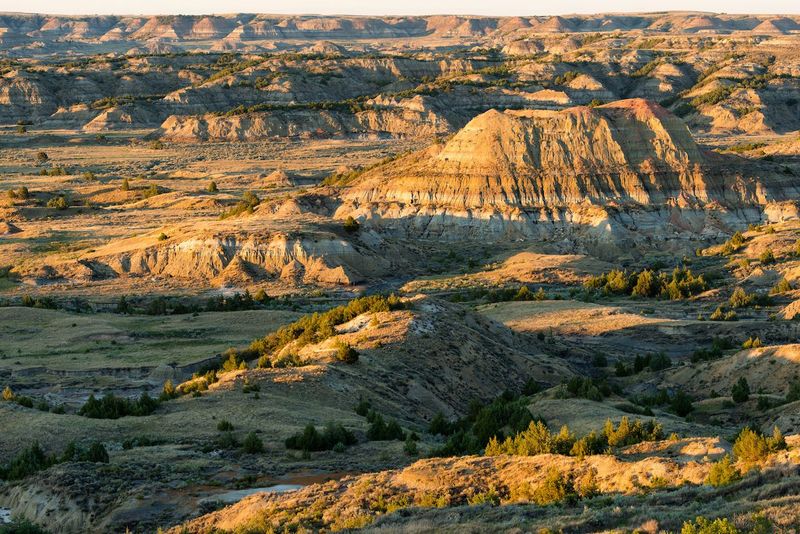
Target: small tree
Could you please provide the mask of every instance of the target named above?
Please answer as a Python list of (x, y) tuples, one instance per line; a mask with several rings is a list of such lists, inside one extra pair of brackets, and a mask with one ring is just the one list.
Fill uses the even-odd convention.
[(348, 216), (345, 221), (343, 225), (345, 231), (349, 233), (353, 233), (359, 231), (360, 225), (352, 216)]
[(6, 386), (3, 391), (2, 398), (6, 401), (13, 401), (15, 397), (15, 396), (13, 392), (9, 386)]
[(770, 294), (778, 294), (787, 292), (792, 290), (793, 288), (790, 282), (785, 278), (781, 278), (779, 282), (770, 290)]
[(129, 303), (128, 303), (126, 298), (123, 294), (119, 300), (116, 309), (116, 313), (123, 314), (127, 314), (131, 312), (131, 308)]
[(217, 185), (215, 181), (211, 181), (208, 185), (207, 188), (207, 192), (211, 193), (215, 193), (219, 191)]
[(233, 430), (234, 429), (234, 425), (230, 422), (224, 419), (218, 423), (217, 427), (218, 431), (223, 432), (228, 432)]
[(736, 403), (741, 403), (745, 402), (749, 399), (750, 391), (749, 385), (745, 377), (740, 377), (738, 381), (733, 385), (731, 392), (732, 400)]
[(670, 404), (671, 409), (679, 416), (684, 417), (694, 410), (691, 397), (681, 390), (678, 390), (671, 399)]
[(130, 190), (130, 186), (128, 178), (126, 178), (128, 177), (124, 178), (121, 186), (121, 190), (124, 191), (128, 191)]
[(350, 364), (356, 363), (359, 358), (359, 354), (353, 347), (346, 343), (340, 342), (337, 346), (336, 360), (339, 361)]
[(179, 394), (174, 385), (172, 380), (168, 379), (164, 384), (162, 390), (159, 400), (164, 401), (170, 400), (177, 397)]
[(262, 441), (254, 432), (250, 432), (246, 437), (243, 443), (243, 451), (251, 454), (260, 453), (264, 451), (264, 446)]
[(110, 458), (106, 449), (102, 443), (95, 441), (81, 458), (86, 460), (85, 461), (97, 463), (108, 463)]
[(404, 452), (409, 456), (415, 456), (419, 453), (416, 441), (412, 439), (412, 435), (408, 433), (404, 446)]
[(660, 288), (658, 282), (652, 270), (645, 269), (638, 276), (636, 284), (632, 291), (632, 295), (644, 297), (654, 297), (659, 294)]
[(741, 308), (749, 306), (755, 301), (755, 296), (747, 294), (745, 290), (741, 287), (737, 287), (734, 291), (729, 300), (729, 303), (732, 308)]
[(64, 196), (58, 196), (50, 199), (47, 203), (47, 207), (59, 210), (64, 210), (68, 208), (68, 203)]
[(36, 159), (37, 163), (43, 163), (49, 160), (49, 157), (47, 153), (43, 151), (39, 151), (38, 153), (37, 151)]
[(760, 254), (759, 259), (762, 265), (767, 265), (775, 263), (775, 258), (774, 254), (772, 250), (768, 248)]
[(769, 447), (766, 438), (749, 428), (744, 428), (734, 443), (732, 451), (737, 460), (747, 463), (754, 463), (765, 459), (769, 453)]
[(681, 529), (681, 534), (738, 534), (740, 532), (732, 522), (725, 518), (719, 518), (712, 520), (707, 519), (699, 515), (695, 521), (685, 521)]
[(706, 482), (713, 487), (720, 487), (725, 486), (737, 481), (741, 478), (741, 474), (737, 468), (734, 465), (730, 455), (725, 455), (722, 459), (712, 464)]

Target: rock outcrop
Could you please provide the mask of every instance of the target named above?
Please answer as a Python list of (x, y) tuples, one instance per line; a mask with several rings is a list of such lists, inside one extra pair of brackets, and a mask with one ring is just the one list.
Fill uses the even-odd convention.
[(583, 234), (580, 240), (619, 242), (636, 237), (663, 239), (677, 233), (712, 236), (724, 231), (726, 224), (758, 219), (765, 203), (784, 195), (789, 183), (773, 182), (771, 190), (762, 181), (746, 176), (732, 161), (701, 151), (683, 122), (658, 105), (641, 99), (630, 99), (594, 108), (577, 107), (559, 111), (489, 111), (475, 118), (445, 144), (437, 145), (366, 172), (353, 186), (343, 191), (336, 217), (356, 216), (367, 224), (389, 231), (431, 236), (539, 237), (555, 241), (565, 237), (554, 231), (554, 225), (568, 233)]
[(267, 235), (262, 232), (205, 232), (199, 231), (160, 241), (157, 236), (145, 236), (116, 241), (83, 256), (77, 260), (54, 265), (25, 275), (40, 278), (54, 279), (65, 278), (77, 281), (86, 281), (120, 277), (155, 276), (241, 286), (260, 281), (280, 279), (289, 284), (351, 285), (369, 278), (379, 277), (390, 272), (391, 262), (369, 249), (332, 235), (291, 235), (279, 232)]

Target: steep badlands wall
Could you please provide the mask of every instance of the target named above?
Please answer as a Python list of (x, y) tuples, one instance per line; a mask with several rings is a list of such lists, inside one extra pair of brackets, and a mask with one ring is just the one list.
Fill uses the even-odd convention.
[(245, 141), (275, 137), (352, 135), (356, 134), (382, 134), (415, 137), (447, 133), (452, 130), (452, 125), (443, 117), (432, 111), (420, 111), (398, 108), (394, 109), (364, 111), (356, 113), (334, 111), (304, 110), (265, 112), (233, 116), (170, 116), (161, 126), (161, 138), (170, 141), (184, 142), (205, 141)]
[[(267, 278), (280, 278), (287, 282), (334, 284), (353, 284), (367, 277), (381, 276), (389, 270), (389, 260), (378, 258), (346, 241), (332, 237), (293, 237), (282, 234), (264, 237), (240, 233), (224, 235), (192, 235), (161, 243), (154, 238), (134, 238), (114, 243), (82, 258), (79, 262), (56, 266), (49, 276), (53, 276), (87, 280), (121, 276), (146, 276), (150, 275), (218, 282), (244, 283)], [(34, 274), (48, 276), (46, 272)]]
[(735, 163), (701, 151), (682, 122), (657, 104), (634, 98), (594, 108), (580, 107), (559, 111), (490, 111), (478, 116), (443, 146), (435, 146), (365, 173), (356, 184), (342, 192), (343, 203), (337, 211), (336, 217), (357, 216), (367, 224), (389, 232), (433, 237), (464, 236), (479, 238), (534, 237), (556, 241), (563, 236), (557, 230), (579, 236), (584, 242), (620, 242), (629, 239), (665, 239), (676, 233), (712, 236), (730, 231), (731, 226), (760, 219), (765, 204), (797, 192), (792, 184), (771, 183), (745, 176)]

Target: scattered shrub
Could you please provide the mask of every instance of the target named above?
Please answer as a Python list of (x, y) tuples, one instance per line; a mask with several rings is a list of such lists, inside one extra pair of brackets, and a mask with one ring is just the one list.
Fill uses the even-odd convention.
[(772, 250), (768, 248), (759, 255), (759, 260), (762, 265), (769, 265), (775, 263), (776, 259)]
[[(0, 534), (48, 534), (48, 532), (37, 525), (25, 519), (15, 520), (8, 524), (0, 524)], [(23, 130), (18, 133), (25, 133)], [(24, 127), (17, 127), (24, 129)]]
[(750, 337), (742, 344), (742, 348), (746, 349), (757, 348), (762, 347), (762, 343), (759, 337)]
[(577, 441), (566, 426), (562, 427), (558, 434), (551, 434), (546, 425), (541, 421), (532, 421), (527, 429), (513, 437), (508, 437), (502, 443), (494, 436), (486, 446), (485, 454), (491, 456), (501, 454), (523, 455), (523, 456), (549, 453), (581, 456), (600, 453), (608, 447), (622, 447), (645, 441), (652, 441), (663, 439), (663, 427), (654, 421), (643, 422), (639, 420), (632, 422), (624, 416), (616, 428), (611, 420), (607, 420), (602, 434), (592, 432)]
[(352, 216), (348, 216), (344, 222), (343, 227), (347, 233), (353, 233), (359, 231), (360, 225)]
[(473, 506), (485, 504), (489, 504), (491, 506), (498, 506), (500, 503), (500, 497), (495, 488), (491, 486), (487, 491), (474, 493), (467, 498), (468, 504)]
[(681, 417), (685, 417), (694, 410), (692, 399), (690, 396), (681, 390), (678, 390), (673, 396), (670, 402), (670, 406), (671, 410)]
[(583, 398), (598, 401), (602, 401), (604, 397), (611, 395), (611, 388), (605, 380), (597, 380), (587, 377), (575, 376), (569, 380), (566, 384), (562, 384), (562, 389), (559, 393), (562, 397)]
[(694, 521), (685, 521), (681, 530), (681, 534), (739, 534), (739, 531), (732, 522), (724, 518), (719, 518), (712, 520), (707, 519), (699, 515)]
[(739, 308), (743, 308), (752, 305), (755, 301), (755, 296), (746, 292), (743, 288), (737, 287), (734, 291), (729, 299), (729, 304), (733, 309)]
[(400, 299), (392, 295), (388, 296), (374, 295), (351, 300), (347, 305), (337, 307), (322, 313), (307, 315), (267, 336), (252, 342), (249, 348), (260, 355), (258, 363), (260, 367), (269, 367), (272, 363), (269, 357), (277, 352), (290, 343), (295, 342), (298, 348), (309, 343), (317, 343), (335, 335), (335, 326), (342, 324), (364, 313), (374, 313), (393, 310), (401, 307)]
[(619, 270), (613, 270), (607, 273), (592, 277), (584, 283), (584, 289), (591, 291), (600, 291), (608, 295), (629, 295), (647, 298), (659, 297), (677, 300), (703, 292), (709, 288), (708, 282), (703, 275), (695, 276), (690, 269), (683, 267), (675, 267), (670, 276), (663, 272), (657, 273), (649, 269), (638, 272), (630, 272)]
[(308, 451), (319, 451), (332, 449), (337, 443), (341, 443), (346, 446), (355, 444), (356, 440), (355, 435), (338, 423), (329, 422), (322, 432), (317, 431), (316, 427), (311, 424), (307, 425), (303, 431), (288, 438), (285, 442), (285, 448)]
[(109, 456), (107, 451), (102, 443), (95, 441), (89, 448), (84, 455), (81, 456), (81, 459), (85, 461), (97, 463), (109, 463)]
[(367, 438), (372, 441), (404, 440), (405, 434), (397, 421), (393, 419), (385, 422), (381, 415), (373, 411), (368, 416), (368, 420), (371, 423), (367, 431)]
[(241, 200), (233, 207), (220, 215), (220, 219), (225, 219), (243, 214), (243, 213), (252, 214), (254, 210), (261, 202), (258, 196), (254, 192), (246, 191), (243, 195)]
[(726, 454), (723, 458), (718, 461), (713, 463), (710, 469), (706, 482), (713, 487), (720, 487), (725, 486), (737, 481), (741, 478), (741, 474), (733, 464), (731, 457)]
[(242, 448), (245, 453), (253, 454), (258, 453), (264, 452), (264, 446), (262, 440), (255, 434), (257, 433), (251, 431), (246, 437), (243, 443)]
[(351, 346), (343, 342), (339, 342), (337, 345), (336, 360), (342, 362), (350, 364), (356, 363), (359, 358), (359, 353)]
[(55, 456), (47, 456), (36, 441), (32, 445), (22, 451), (5, 466), (0, 467), (0, 479), (11, 480), (20, 480), (38, 471), (44, 470), (57, 462)]
[(417, 444), (415, 440), (413, 440), (411, 434), (409, 434), (406, 439), (404, 446), (404, 452), (409, 456), (415, 456), (419, 453)]
[(786, 402), (794, 402), (800, 399), (800, 381), (796, 380), (790, 383), (789, 389), (786, 395)]
[(786, 448), (786, 442), (777, 426), (774, 428), (772, 437), (767, 437), (747, 427), (740, 432), (733, 445), (733, 454), (737, 460), (749, 464), (760, 462), (766, 459), (769, 454)]
[(64, 196), (58, 196), (52, 198), (48, 200), (46, 207), (59, 210), (64, 210), (68, 208), (68, 202)]
[(234, 430), (234, 425), (230, 422), (224, 419), (219, 421), (217, 425), (217, 430), (221, 432), (229, 432)]
[(749, 398), (750, 393), (750, 389), (747, 381), (745, 377), (740, 377), (736, 383), (732, 387), (731, 394), (732, 400), (736, 403), (741, 403), (746, 402)]
[(779, 282), (770, 290), (770, 294), (773, 295), (783, 293), (790, 291), (794, 289), (789, 281), (785, 278), (781, 278)]
[(139, 399), (133, 400), (117, 397), (112, 394), (108, 394), (98, 401), (92, 394), (87, 401), (81, 408), (78, 413), (89, 418), (106, 419), (116, 419), (126, 416), (143, 416), (150, 415), (158, 406), (158, 401), (153, 399), (146, 393), (142, 393)]

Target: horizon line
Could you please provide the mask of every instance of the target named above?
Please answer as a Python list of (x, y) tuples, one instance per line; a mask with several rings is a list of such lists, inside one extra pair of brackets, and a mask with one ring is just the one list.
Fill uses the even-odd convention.
[(552, 14), (523, 14), (491, 15), (449, 12), (431, 13), (383, 14), (343, 13), (283, 12), (262, 12), (244, 11), (199, 13), (195, 14), (187, 13), (97, 13), (18, 11), (0, 11), (0, 16), (45, 16), (90, 17), (106, 16), (127, 17), (131, 16), (138, 17), (180, 16), (193, 17), (214, 16), (221, 17), (241, 15), (300, 17), (340, 17), (383, 18), (427, 17), (448, 16), (480, 18), (519, 18), (591, 16), (629, 16), (638, 15), (647, 16), (688, 14), (726, 16), (800, 16), (800, 12), (795, 13), (781, 12), (741, 12), (686, 10), (659, 10), (655, 11), (613, 11), (579, 12)]

